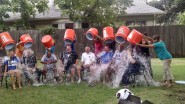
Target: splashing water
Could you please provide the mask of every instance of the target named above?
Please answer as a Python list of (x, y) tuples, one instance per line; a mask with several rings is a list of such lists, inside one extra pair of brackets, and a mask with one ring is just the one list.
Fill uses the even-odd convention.
[(137, 58), (140, 64), (144, 66), (143, 69), (144, 67), (144, 72), (146, 79), (146, 80), (140, 77), (140, 78), (137, 79), (139, 80), (143, 80), (144, 81), (145, 80), (148, 85), (156, 86), (160, 86), (159, 82), (155, 82), (150, 73), (151, 73), (150, 70), (151, 70), (150, 67), (150, 56), (146, 57), (137, 53), (136, 50), (136, 48), (134, 48), (133, 51), (133, 57)]

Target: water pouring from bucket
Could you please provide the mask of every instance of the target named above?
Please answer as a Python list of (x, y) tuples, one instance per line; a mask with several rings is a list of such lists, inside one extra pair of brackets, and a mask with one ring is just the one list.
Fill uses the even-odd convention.
[(21, 36), (20, 39), (22, 41), (25, 48), (29, 48), (33, 45), (33, 41), (29, 34), (25, 34)]
[(140, 43), (142, 41), (143, 35), (144, 34), (142, 34), (136, 30), (134, 29), (133, 29), (127, 38), (127, 41), (134, 45), (137, 43)]
[(75, 39), (76, 35), (74, 30), (72, 29), (67, 29), (65, 32), (64, 38), (64, 42), (68, 44), (72, 44)]
[(108, 26), (109, 27), (105, 27), (103, 30), (103, 38), (106, 44), (107, 43), (112, 43), (113, 42), (115, 37), (114, 36), (114, 32), (113, 34), (114, 31), (112, 27)]
[(43, 36), (41, 41), (45, 47), (50, 48), (54, 45), (55, 42), (54, 41), (50, 35), (45, 35), (44, 38)]
[(4, 49), (9, 50), (13, 48), (14, 46), (14, 42), (15, 42), (12, 38), (8, 32), (4, 32), (0, 34), (0, 42), (2, 46), (2, 48), (6, 48)]
[(91, 28), (85, 33), (87, 34), (85, 34), (88, 40), (93, 40), (97, 35), (98, 37), (98, 30), (95, 28)]
[(128, 36), (130, 32), (130, 29), (129, 28), (125, 26), (121, 26), (118, 30), (115, 36), (115, 41), (118, 43), (124, 43)]

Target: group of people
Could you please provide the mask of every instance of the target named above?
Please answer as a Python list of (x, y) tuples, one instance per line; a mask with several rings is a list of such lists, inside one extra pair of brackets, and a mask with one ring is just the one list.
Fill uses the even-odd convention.
[(147, 84), (150, 85), (159, 86), (153, 79), (153, 74), (151, 66), (151, 58), (149, 48), (153, 48), (157, 55), (160, 60), (163, 60), (164, 64), (163, 63), (164, 74), (163, 81), (162, 85), (169, 87), (173, 86), (172, 85), (173, 75), (171, 74), (170, 67), (172, 57), (170, 53), (168, 52), (164, 43), (158, 35), (153, 36), (152, 38), (147, 36), (145, 33), (141, 42), (133, 45), (128, 42), (121, 43), (116, 45), (116, 42), (114, 41), (110, 43), (105, 43), (102, 38), (98, 36), (93, 40), (94, 44), (94, 52), (92, 52), (90, 46), (85, 46), (85, 52), (82, 54), (80, 63), (79, 61), (79, 57), (74, 48), (74, 42), (71, 44), (65, 43), (65, 48), (59, 59), (55, 55), (55, 44), (52, 48), (47, 49), (40, 61), (44, 66), (43, 69), (37, 69), (37, 61), (33, 51), (29, 48), (25, 49), (21, 41), (16, 45), (16, 51), (10, 50), (7, 53), (7, 57), (4, 58), (4, 64), (5, 68), (4, 77), (6, 74), (10, 74), (12, 83), (12, 88), (16, 89), (15, 83), (17, 78), (18, 86), (21, 89), (21, 77), (24, 76), (24, 78), (28, 84), (40, 83), (40, 76), (43, 75), (43, 81), (46, 83), (54, 83), (56, 82), (61, 83), (65, 81), (69, 83), (74, 83), (76, 80), (78, 84), (83, 81), (87, 81), (90, 86), (94, 85), (99, 82), (101, 82), (107, 85), (114, 86), (112, 87), (117, 88), (121, 83), (125, 85), (131, 85), (130, 76), (134, 73), (138, 73), (142, 71), (146, 78), (145, 79)]

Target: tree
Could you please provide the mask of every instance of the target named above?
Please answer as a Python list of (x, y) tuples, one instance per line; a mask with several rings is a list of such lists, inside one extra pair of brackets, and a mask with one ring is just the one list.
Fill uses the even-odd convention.
[(118, 15), (122, 15), (125, 14), (125, 9), (129, 6), (131, 6), (132, 0), (55, 0), (54, 2), (62, 11), (62, 15), (64, 16), (68, 16), (70, 20), (76, 22), (78, 21), (83, 22), (87, 22), (92, 26), (104, 26), (113, 24), (117, 19), (116, 19)]
[(164, 22), (170, 24), (174, 22), (176, 19), (177, 21), (177, 18), (178, 14), (183, 13), (185, 10), (185, 1), (183, 0), (170, 0), (170, 4), (168, 9), (166, 10), (166, 14), (159, 18), (159, 22), (161, 23)]
[(185, 12), (181, 13), (178, 15), (178, 17), (179, 21), (177, 22), (181, 25), (185, 25)]
[(30, 18), (34, 17), (37, 12), (40, 13), (41, 13), (48, 9), (48, 5), (47, 5), (49, 1), (47, 0), (11, 0), (11, 2), (12, 12), (16, 13), (20, 13), (21, 15), (21, 19), (17, 22), (19, 26), (20, 25), (23, 26), (24, 29), (26, 29), (30, 28), (30, 26), (29, 22)]
[(4, 30), (5, 28), (4, 23), (4, 19), (9, 18), (9, 14), (7, 12), (11, 11), (10, 6), (10, 2), (7, 0), (0, 0), (0, 30)]

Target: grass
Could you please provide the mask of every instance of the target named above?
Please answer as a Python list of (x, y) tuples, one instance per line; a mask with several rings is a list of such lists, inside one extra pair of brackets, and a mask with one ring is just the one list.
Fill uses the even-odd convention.
[[(13, 90), (4, 88), (0, 88), (0, 104), (53, 104), (116, 104), (118, 101), (116, 97), (115, 98), (115, 94), (121, 87), (117, 89), (112, 89), (104, 85), (100, 84), (94, 87), (87, 87), (85, 83), (81, 83), (83, 84), (62, 85), (64, 84), (54, 86), (50, 86), (46, 85), (37, 87), (34, 87), (26, 86), (21, 89)], [(141, 87), (130, 88), (130, 89), (135, 95), (140, 96), (143, 101), (148, 100), (154, 103), (155, 104), (185, 104), (185, 85), (176, 85), (172, 88), (154, 87), (141, 86)], [(172, 62), (172, 72), (175, 78), (175, 80), (185, 80), (185, 58), (174, 58)], [(162, 63), (157, 59), (152, 59), (152, 66), (154, 73), (154, 79), (159, 82), (162, 78), (162, 74), (163, 72), (162, 67)]]

